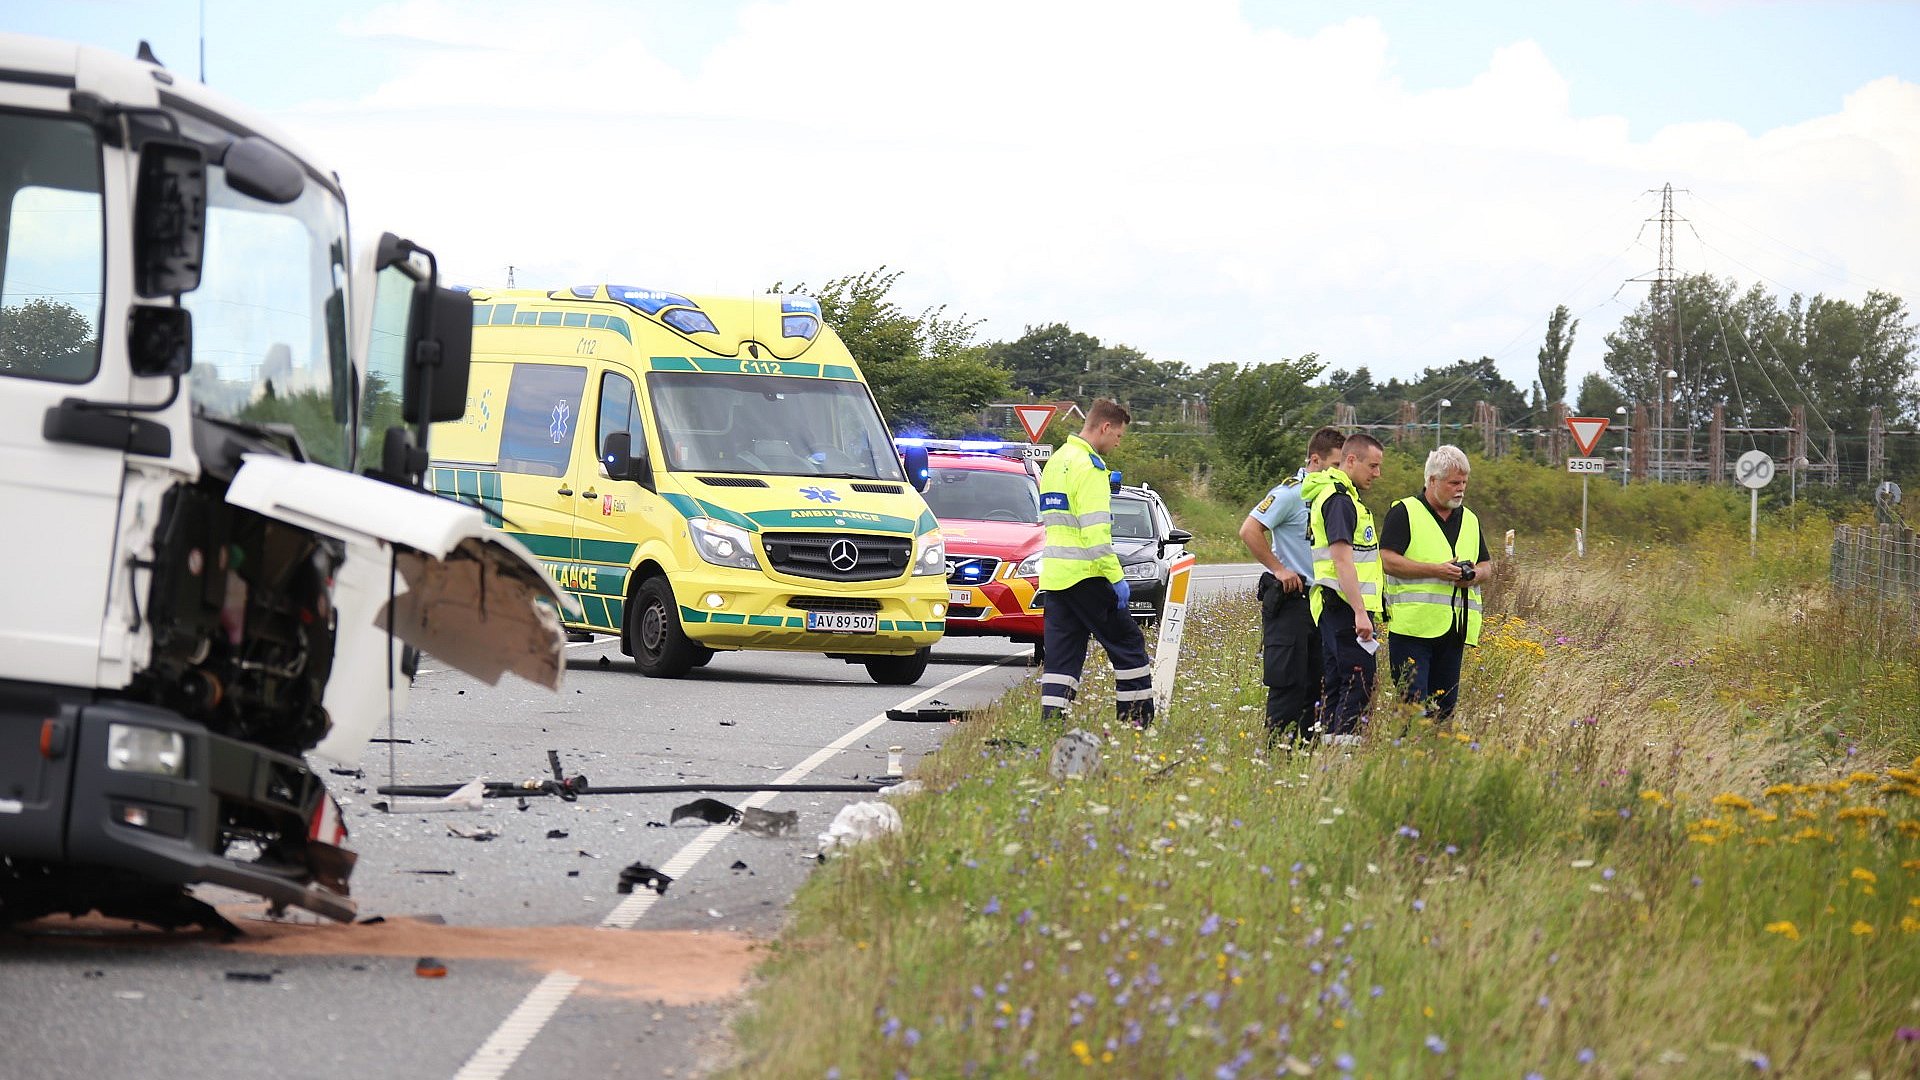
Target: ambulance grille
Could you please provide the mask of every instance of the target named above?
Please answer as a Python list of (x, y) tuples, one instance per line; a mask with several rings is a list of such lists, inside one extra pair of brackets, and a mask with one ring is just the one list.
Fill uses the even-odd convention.
[[(788, 575), (835, 581), (869, 581), (897, 578), (907, 570), (912, 554), (912, 541), (906, 538), (854, 533), (793, 533), (775, 532), (762, 534), (764, 547), (774, 570)], [(849, 554), (854, 556), (852, 566), (844, 565)]]
[(764, 480), (748, 477), (716, 476), (698, 476), (699, 480), (706, 485), (718, 487), (753, 488), (765, 488), (769, 486)]
[(798, 610), (852, 612), (879, 612), (882, 608), (882, 603), (878, 598), (859, 597), (806, 596), (795, 596), (788, 605)]

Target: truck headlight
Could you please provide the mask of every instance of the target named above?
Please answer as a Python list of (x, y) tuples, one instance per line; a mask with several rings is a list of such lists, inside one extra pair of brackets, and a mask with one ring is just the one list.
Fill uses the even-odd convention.
[(929, 533), (918, 539), (919, 550), (914, 565), (913, 576), (946, 575), (946, 557), (943, 537), (936, 533)]
[(702, 559), (714, 565), (748, 569), (759, 569), (759, 563), (753, 551), (750, 535), (739, 527), (709, 518), (690, 518), (688, 524), (695, 548)]
[(1123, 574), (1130, 581), (1159, 581), (1160, 573), (1158, 564), (1153, 562), (1123, 563)]
[(131, 724), (111, 723), (108, 730), (107, 764), (110, 770), (169, 776), (183, 776), (185, 769), (185, 739), (180, 733)]
[(1041, 553), (1037, 552), (1022, 560), (1016, 567), (1014, 571), (1014, 576), (1026, 578), (1036, 578), (1040, 576), (1043, 559)]

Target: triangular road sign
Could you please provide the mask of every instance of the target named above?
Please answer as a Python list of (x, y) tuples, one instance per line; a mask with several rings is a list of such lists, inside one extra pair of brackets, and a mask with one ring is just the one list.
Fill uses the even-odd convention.
[(1565, 421), (1582, 456), (1590, 456), (1609, 423), (1608, 418), (1589, 418), (1568, 416)]
[(1045, 429), (1058, 410), (1058, 405), (1015, 405), (1013, 411), (1032, 442), (1039, 442)]

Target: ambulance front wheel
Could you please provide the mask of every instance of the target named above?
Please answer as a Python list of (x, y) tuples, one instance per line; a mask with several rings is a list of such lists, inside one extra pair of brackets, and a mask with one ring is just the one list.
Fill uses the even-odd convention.
[(878, 656), (866, 659), (864, 663), (872, 680), (881, 685), (911, 685), (919, 681), (928, 666), (930, 655), (930, 647), (924, 647), (911, 654)]
[(654, 678), (679, 678), (711, 656), (711, 651), (688, 638), (681, 625), (670, 585), (664, 576), (653, 576), (640, 584), (628, 609), (629, 617), (626, 633), (629, 654), (634, 656), (641, 673)]

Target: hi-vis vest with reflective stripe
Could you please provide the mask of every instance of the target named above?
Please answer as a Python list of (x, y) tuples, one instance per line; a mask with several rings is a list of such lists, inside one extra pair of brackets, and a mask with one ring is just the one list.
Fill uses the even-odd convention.
[[(1325, 502), (1337, 492), (1345, 492), (1352, 500), (1356, 515), (1352, 545), (1352, 555), (1364, 605), (1367, 611), (1376, 615), (1382, 612), (1384, 576), (1379, 558), (1379, 536), (1371, 513), (1353, 487), (1350, 478), (1340, 469), (1328, 469), (1325, 474), (1331, 482), (1316, 495), (1312, 503), (1309, 526), (1314, 579), (1313, 584), (1339, 594), (1340, 585), (1327, 534), (1324, 513)], [(1312, 590), (1310, 604), (1312, 617), (1318, 622), (1328, 594), (1317, 588)], [(1342, 596), (1337, 602), (1346, 603)]]
[[(1467, 645), (1477, 645), (1482, 619), (1481, 595), (1477, 585), (1458, 590), (1450, 580), (1429, 577), (1407, 578), (1388, 575), (1386, 593), (1394, 633), (1419, 638), (1439, 638), (1451, 632), (1463, 611)], [(1404, 557), (1414, 562), (1443, 563), (1464, 560), (1477, 561), (1481, 544), (1478, 518), (1464, 506), (1455, 512), (1463, 515), (1457, 541), (1450, 547), (1440, 525), (1419, 494), (1399, 501), (1407, 513), (1411, 535)]]
[(1085, 441), (1075, 434), (1048, 460), (1040, 479), (1041, 521), (1046, 528), (1039, 588), (1043, 590), (1061, 590), (1092, 577), (1117, 582), (1124, 576), (1112, 543), (1111, 480), (1105, 464)]

